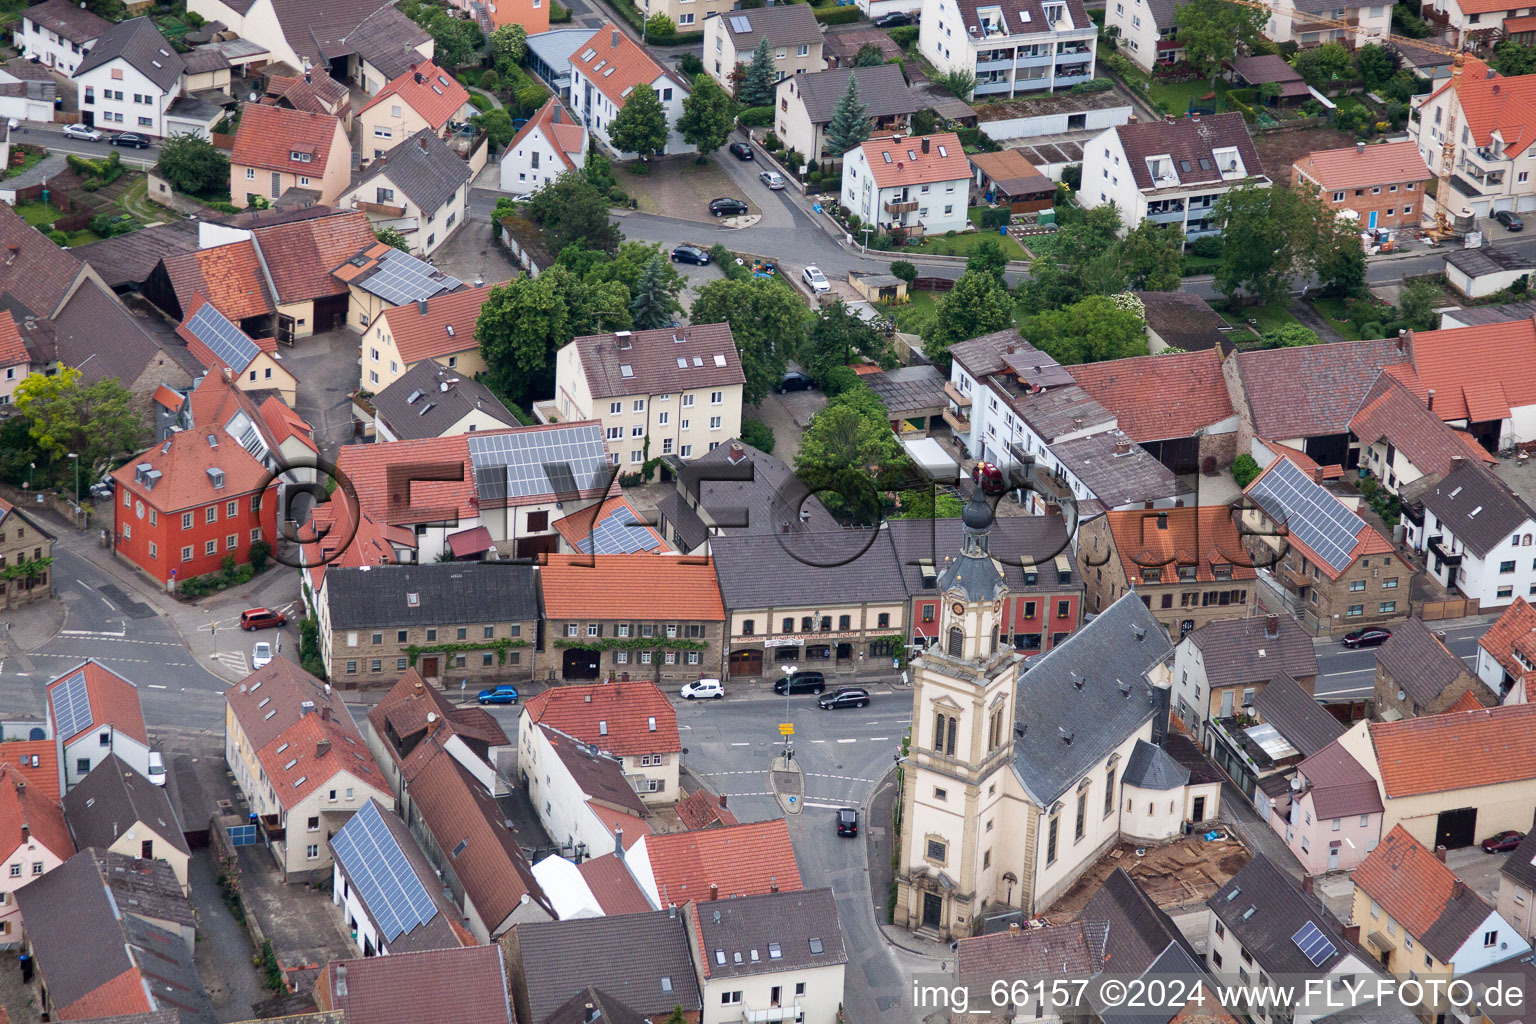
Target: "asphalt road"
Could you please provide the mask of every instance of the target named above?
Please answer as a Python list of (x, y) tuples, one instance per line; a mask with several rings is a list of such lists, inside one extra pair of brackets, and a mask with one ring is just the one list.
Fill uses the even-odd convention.
[[(1367, 697), (1373, 691), (1376, 654), (1375, 649), (1349, 650), (1336, 640), (1320, 640), (1317, 649), (1319, 672), (1314, 694), (1319, 698)], [(1475, 671), (1478, 638), (1487, 630), (1489, 623), (1474, 623), (1447, 629), (1445, 641), (1447, 648), (1460, 657)]]
[(159, 160), (159, 147), (154, 145), (144, 149), (111, 146), (107, 140), (113, 133), (102, 130), (103, 140), (99, 142), (92, 142), (63, 135), (63, 125), (25, 120), (20, 127), (10, 133), (10, 141), (21, 144), (46, 146), (51, 151), (93, 158), (105, 157), (115, 150), (121, 151), (121, 160), (125, 165), (142, 169), (153, 167)]

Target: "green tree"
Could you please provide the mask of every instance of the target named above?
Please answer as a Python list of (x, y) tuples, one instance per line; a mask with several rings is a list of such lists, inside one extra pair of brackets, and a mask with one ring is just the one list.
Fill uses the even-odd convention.
[(912, 133), (920, 136), (932, 134), (938, 130), (939, 120), (936, 112), (930, 109), (925, 108), (914, 112), (911, 121)]
[(402, 252), (409, 254), (411, 248), (401, 232), (397, 229), (392, 227), (381, 227), (374, 231), (376, 239)]
[(772, 106), (775, 90), (775, 72), (772, 49), (766, 34), (760, 40), (751, 60), (744, 68), (737, 96), (743, 106), (750, 107)]
[(714, 280), (700, 288), (689, 314), (692, 324), (729, 323), (742, 363), (745, 380), (743, 399), (755, 405), (768, 395), (783, 375), (788, 356), (799, 352), (812, 316), (804, 302), (790, 289), (766, 279), (732, 280)]
[(1004, 279), (1004, 274), (1008, 261), (1008, 257), (998, 238), (989, 236), (981, 239), (973, 248), (966, 264), (967, 272), (972, 271), (992, 273), (1001, 283)]
[(1239, 487), (1246, 488), (1259, 474), (1260, 468), (1252, 455), (1247, 453), (1243, 453), (1235, 458), (1232, 467), (1233, 478)]
[(1308, 85), (1321, 90), (1337, 80), (1347, 78), (1352, 71), (1353, 63), (1350, 53), (1341, 43), (1331, 42), (1301, 50), (1292, 58), (1292, 65)]
[(1358, 73), (1368, 89), (1377, 90), (1386, 84), (1396, 73), (1399, 67), (1398, 60), (1394, 53), (1377, 44), (1367, 44), (1359, 48), (1354, 55), (1354, 61)]
[(521, 64), (526, 54), (527, 44), (527, 34), (523, 24), (509, 23), (496, 28), (489, 37), (489, 48), (494, 60), (498, 63), (505, 61), (515, 64)]
[(608, 129), (609, 140), (615, 148), (623, 152), (635, 152), (642, 160), (660, 152), (666, 147), (668, 132), (666, 112), (655, 90), (646, 85), (630, 93), (623, 106), (610, 122)]
[(548, 393), (552, 382), (553, 357), (556, 350), (570, 339), (568, 308), (554, 277), (547, 273), (536, 278), (524, 277), (493, 287), (481, 309), (475, 328), (475, 337), (487, 366), (486, 379), (498, 395), (520, 404)]
[(1327, 213), (1314, 198), (1292, 190), (1245, 186), (1222, 195), (1214, 209), (1214, 219), (1223, 225), (1223, 242), (1219, 261), (1214, 272), (1214, 286), (1234, 303), (1243, 292), (1265, 303), (1281, 300), (1289, 292), (1291, 280), (1309, 271), (1315, 258), (1320, 218)]
[(677, 26), (669, 16), (663, 12), (659, 12), (646, 19), (644, 26), (644, 35), (647, 45), (666, 45), (677, 36)]
[(910, 286), (914, 282), (918, 275), (917, 269), (912, 262), (904, 260), (893, 261), (889, 268), (892, 275), (905, 282)]
[(825, 407), (814, 416), (805, 431), (795, 461), (796, 474), (835, 516), (855, 523), (872, 524), (878, 520), (881, 502), (877, 487), (901, 475), (911, 464), (891, 428), (888, 414), (878, 397), (862, 382), (831, 399)]
[(667, 289), (666, 272), (667, 265), (657, 251), (646, 265), (636, 284), (630, 304), (635, 330), (650, 330), (665, 326), (671, 322), (673, 314), (681, 309), (677, 300)]
[(86, 386), (78, 369), (62, 366), (54, 376), (31, 373), (17, 385), (13, 399), (16, 410), (29, 422), (29, 433), (40, 449), (54, 460), (64, 460), (69, 452), (76, 452), (81, 463), (80, 472), (94, 479), (118, 457), (140, 450), (148, 436), (143, 418), (132, 406), (132, 394), (113, 376)]
[(1181, 285), (1185, 235), (1178, 226), (1161, 224), (1144, 219), (1120, 241), (1117, 247), (1119, 259), (1124, 268), (1128, 286), (1135, 290), (1158, 291), (1177, 291)]
[(775, 446), (776, 440), (774, 432), (770, 426), (760, 420), (754, 419), (744, 419), (741, 428), (741, 440), (752, 447), (766, 454), (771, 454)]
[(949, 367), (948, 349), (952, 344), (1009, 327), (1012, 323), (1013, 299), (1002, 282), (993, 273), (967, 270), (940, 303), (929, 334), (924, 335), (924, 354), (947, 375)]
[(902, 511), (895, 517), (902, 519), (943, 519), (960, 518), (965, 503), (958, 496), (932, 488), (900, 491), (899, 502)]
[(827, 376), (834, 368), (849, 365), (857, 353), (878, 362), (889, 360), (888, 345), (884, 335), (848, 308), (840, 299), (818, 309), (798, 357), (816, 383), (825, 389)]
[(1046, 311), (1028, 320), (1023, 332), (1033, 344), (1064, 365), (1116, 359), (1148, 354), (1144, 319), (1133, 311), (1121, 308), (1108, 296), (1093, 295), (1062, 309)]
[(1264, 346), (1270, 348), (1293, 347), (1302, 347), (1318, 344), (1322, 341), (1315, 332), (1298, 322), (1284, 324), (1276, 330), (1264, 332), (1261, 336)]
[(1366, 268), (1364, 251), (1357, 229), (1348, 222), (1334, 217), (1324, 216), (1319, 218), (1318, 237), (1314, 262), (1314, 271), (1326, 294), (1333, 296), (1356, 297), (1366, 292)]
[(510, 144), (516, 133), (509, 112), (503, 108), (494, 108), (474, 115), (469, 119), (474, 126), (486, 132), (488, 141), (498, 151)]
[(955, 69), (950, 71), (940, 79), (939, 83), (953, 93), (955, 97), (963, 101), (969, 99), (974, 91), (977, 83), (974, 73), (963, 69)]
[(565, 303), (567, 318), (566, 329), (571, 337), (634, 329), (633, 316), (630, 309), (631, 290), (619, 281), (604, 279), (594, 274), (580, 275), (559, 263), (540, 275), (540, 281), (547, 277)]
[(433, 19), (428, 29), (434, 41), (434, 60), (439, 66), (447, 68), (458, 68), (473, 62), (484, 40), (484, 36), (475, 21), (470, 19), (453, 17), (441, 12), (440, 16)]
[(885, 63), (885, 58), (879, 46), (873, 43), (867, 43), (860, 47), (854, 62), (854, 67), (866, 67), (877, 66)]
[(528, 204), (529, 214), (544, 230), (546, 244), (556, 254), (573, 244), (611, 254), (616, 253), (623, 237), (618, 227), (610, 222), (608, 199), (584, 175), (566, 171), (531, 194)]
[(705, 162), (707, 155), (722, 146), (733, 128), (736, 110), (734, 101), (710, 75), (702, 73), (694, 77), (692, 91), (683, 101), (678, 127), (684, 139), (699, 150), (699, 163)]
[(1438, 287), (1428, 279), (1418, 278), (1405, 283), (1399, 290), (1397, 312), (1398, 317), (1414, 330), (1433, 330), (1439, 318), (1435, 308), (1443, 303), (1443, 297)]
[(1490, 62), (1491, 66), (1502, 75), (1512, 77), (1536, 73), (1536, 47), (1520, 43), (1511, 39), (1504, 39), (1496, 44)]
[(866, 114), (866, 105), (860, 100), (856, 78), (850, 74), (847, 85), (830, 118), (825, 132), (828, 146), (839, 161), (846, 152), (855, 148), (868, 139), (870, 132), (869, 124)]
[(180, 133), (171, 136), (162, 144), (156, 173), (167, 180), (176, 190), (195, 195), (222, 192), (229, 185), (229, 159), (207, 140), (189, 133)]
[(1246, 8), (1220, 0), (1191, 0), (1177, 8), (1175, 16), (1180, 42), (1185, 46), (1187, 59), (1203, 77), (1213, 78), (1222, 66), (1222, 62), (1232, 57), (1240, 46), (1253, 47), (1261, 38), (1261, 30), (1267, 18), (1265, 10)]

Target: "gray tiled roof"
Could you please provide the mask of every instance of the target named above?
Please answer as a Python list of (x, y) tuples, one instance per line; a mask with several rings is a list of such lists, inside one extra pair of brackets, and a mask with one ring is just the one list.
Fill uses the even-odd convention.
[(1195, 631), (1186, 640), (1200, 649), (1209, 686), (1213, 689), (1270, 680), (1277, 670), (1296, 678), (1316, 676), (1318, 668), (1315, 646), (1291, 616), (1274, 616), (1275, 636), (1267, 636), (1268, 618), (1263, 616), (1213, 621)]
[(859, 547), (871, 538), (863, 531), (723, 536), (714, 537), (710, 543), (724, 603), (728, 611), (778, 607), (805, 607), (905, 601), (908, 595), (889, 530), (876, 530), (868, 548), (859, 554)]
[[(424, 129), (390, 149), (372, 163), (350, 190), (356, 190), (383, 176), (426, 214), (433, 214), (452, 199), (459, 188), (474, 176), (467, 162), (461, 159), (429, 128)], [(370, 201), (367, 196), (362, 196), (363, 201)]]
[[(1352, 948), (1345, 944), (1336, 922), (1315, 898), (1303, 895), (1293, 877), (1276, 867), (1264, 854), (1258, 854), (1240, 871), (1212, 895), (1206, 904), (1267, 973), (1318, 976), (1331, 970)], [(1316, 966), (1291, 939), (1309, 920), (1333, 943), (1334, 953)]]
[[(994, 520), (988, 539), (989, 552), (1000, 565), (1011, 594), (1027, 596), (1033, 593), (1056, 592), (1082, 589), (1083, 583), (1077, 572), (1074, 548), (1066, 541), (1064, 519), (1057, 516), (1002, 516)], [(918, 596), (926, 590), (932, 594), (934, 588), (925, 588), (922, 561), (932, 561), (936, 569), (941, 569), (945, 559), (961, 549), (962, 526), (960, 519), (920, 520), (897, 519), (888, 522), (885, 527), (896, 547), (897, 558), (909, 596)], [(1066, 583), (1060, 582), (1053, 560), (1057, 553), (1066, 559), (1072, 579)], [(1034, 584), (1027, 582), (1025, 561), (1039, 563)]]
[(1448, 686), (1469, 670), (1464, 662), (1446, 649), (1421, 618), (1410, 617), (1395, 629), (1390, 639), (1377, 650), (1377, 664), (1389, 672), (1396, 685), (1400, 687), (1419, 705), (1426, 706), (1438, 699)]
[[(1523, 302), (1501, 305), (1463, 308), (1445, 312), (1444, 317), (1448, 320), (1454, 320), (1457, 325), (1471, 326), (1506, 322), (1506, 321), (1536, 318), (1536, 302)], [(1451, 326), (1448, 322), (1445, 326)]]
[[(1180, 943), (1171, 941), (1142, 973), (1143, 977), (1167, 983), (1175, 978), (1185, 982), (1185, 991), (1193, 993), (1195, 985), (1213, 980), (1205, 969), (1202, 962)], [(1173, 1019), (1186, 1017), (1185, 1006), (1105, 1006), (1099, 994), (1090, 1000), (1103, 1024), (1166, 1024)], [(1198, 1006), (1204, 1009), (1203, 1003), (1196, 1002)]]
[(848, 962), (836, 902), (830, 887), (750, 896), (693, 904), (703, 957), (708, 959), (708, 970), (711, 978), (732, 978), (791, 970), (808, 970)]
[(1165, 187), (1153, 181), (1146, 158), (1158, 155), (1170, 155), (1178, 176), (1179, 189), (1223, 183), (1223, 169), (1216, 166), (1215, 149), (1235, 147), (1247, 178), (1265, 175), (1262, 164), (1242, 114), (1226, 113), (1195, 118), (1182, 118), (1174, 120), (1151, 120), (1135, 124), (1121, 125), (1114, 129), (1125, 152), (1129, 171), (1140, 190), (1151, 191)]
[(1090, 769), (1158, 713), (1164, 701), (1146, 677), (1146, 672), (1169, 657), (1173, 651), (1166, 632), (1136, 595), (1129, 592), (1058, 646), (1025, 664), (1018, 675), (1013, 759), (1014, 771), (1030, 796), (1043, 806), (1049, 806)]
[(119, 57), (150, 80), (163, 92), (168, 92), (179, 80), (185, 68), (185, 62), (148, 17), (138, 17), (112, 25), (103, 33), (78, 66), (74, 74), (76, 78)]
[(1342, 818), (1360, 814), (1381, 813), (1383, 806), (1374, 778), (1336, 741), (1299, 763), (1296, 770), (1310, 784), (1315, 814), (1320, 819)]
[[(540, 609), (535, 568), (529, 565), (482, 563), (435, 563), (348, 568), (332, 567), (326, 574), (326, 588), (332, 629), (396, 628), (496, 622), (522, 622), (538, 618)], [(409, 605), (408, 594), (419, 594), (417, 605)]]
[(1536, 890), (1536, 829), (1533, 829), (1515, 850), (1510, 853), (1501, 869), (1501, 875), (1508, 878), (1516, 884), (1529, 890)]
[[(1050, 449), (1061, 464), (1071, 471), (1106, 509), (1115, 509), (1129, 504), (1190, 494), (1192, 490), (1151, 454), (1122, 431), (1117, 428), (1069, 440), (1052, 443)], [(1117, 442), (1128, 442), (1129, 450), (1123, 454), (1117, 451)]]
[(120, 910), (146, 918), (193, 927), (198, 922), (169, 862), (157, 859), (147, 860), (102, 849), (92, 849), (102, 876), (113, 893)]
[(1201, 296), (1186, 292), (1163, 292), (1139, 291), (1135, 293), (1143, 302), (1147, 325), (1172, 347), (1187, 351), (1194, 351), (1218, 347), (1229, 354), (1233, 348), (1228, 332), (1221, 329), (1227, 324)]
[(1162, 749), (1144, 740), (1138, 740), (1124, 770), (1122, 781), (1124, 785), (1153, 790), (1164, 791), (1180, 788), (1188, 784), (1191, 772), (1181, 765)]
[(1480, 465), (1467, 461), (1456, 466), (1435, 486), (1425, 491), (1420, 499), (1427, 510), (1475, 555), (1482, 559), (1524, 524), (1536, 517), (1536, 513), (1499, 480)]
[(198, 248), (199, 221), (178, 219), (166, 223), (107, 238), (76, 248), (76, 252), (90, 264), (111, 288), (142, 284), (162, 258), (179, 253), (194, 251)]
[(1398, 338), (1347, 342), (1236, 353), (1244, 396), (1250, 408), (1256, 434), (1263, 439), (1277, 441), (1343, 432), (1384, 367), (1410, 361), (1398, 347)]
[(626, 780), (621, 759), (590, 749), (574, 737), (546, 725), (540, 725), (545, 737), (573, 780), (579, 792), (588, 797), (643, 818), (646, 808), (640, 798)]
[(1254, 698), (1254, 706), (1264, 721), (1271, 725), (1293, 746), (1306, 757), (1323, 749), (1345, 732), (1344, 727), (1293, 679), (1283, 673), (1277, 673)]
[(899, 64), (881, 64), (868, 67), (840, 68), (787, 77), (785, 81), (795, 85), (812, 124), (824, 124), (829, 122), (839, 102), (846, 92), (850, 78), (856, 79), (859, 99), (864, 106), (866, 116), (871, 118), (913, 113), (920, 106), (908, 85)]
[[(127, 388), (157, 359), (170, 359), (118, 299), (91, 280), (82, 282), (53, 320), (59, 362), (81, 369), (83, 383), (90, 384), (108, 377), (116, 377)], [(112, 344), (102, 344), (103, 337), (111, 337)]]
[(1109, 924), (1105, 921), (1079, 919), (1069, 923), (1011, 931), (1001, 931), (961, 939), (955, 951), (955, 970), (958, 975), (1009, 975), (1021, 978), (1050, 977), (1088, 978), (1102, 971)]
[(99, 37), (111, 27), (111, 23), (88, 10), (69, 0), (46, 0), (24, 9), (19, 13), (35, 25), (52, 31), (66, 40), (83, 45)]
[(1123, 868), (1116, 868), (1104, 881), (1082, 910), (1079, 920), (1108, 921), (1109, 929), (1105, 952), (1106, 969), (1118, 977), (1143, 973), (1166, 949), (1170, 943), (1176, 943), (1193, 955), (1193, 950), (1167, 913), (1154, 903)]
[[(678, 480), (677, 495), (686, 490), (705, 512), (722, 535), (756, 535), (779, 534), (786, 526), (793, 532), (837, 531), (839, 526), (814, 495), (801, 504), (808, 491), (785, 463), (734, 438), (690, 462), (676, 461), (671, 465)], [(663, 511), (669, 522), (678, 527), (690, 550), (709, 540), (708, 527), (687, 501), (669, 495)]]
[[(512, 932), (521, 951), (522, 975), (514, 981), (519, 991), (519, 1019), (543, 1022), (580, 990), (593, 985), (643, 1014), (665, 1014), (680, 1004), (686, 1013), (700, 1009), (700, 994), (685, 929), (684, 914), (664, 910), (640, 914), (520, 924)], [(528, 1014), (522, 1014), (525, 992)]]
[(64, 812), (77, 846), (107, 848), (115, 842), (121, 833), (137, 822), (184, 854), (191, 853), (165, 788), (154, 785), (113, 753), (97, 764), (63, 799)]
[(719, 323), (611, 334), (583, 336), (573, 339), (593, 401), (623, 396), (672, 394), (694, 389), (744, 383), (745, 377), (729, 323)]
[[(370, 400), (377, 414), (397, 439), (404, 440), (440, 437), (465, 416), (478, 409), (510, 427), (519, 426), (519, 421), (486, 387), (467, 375), (455, 372), (432, 359), (423, 359)], [(419, 395), (414, 403), (409, 400), (413, 394)], [(450, 384), (446, 391), (442, 390), (442, 384)]]
[(944, 388), (947, 378), (933, 365), (924, 365), (902, 367), (865, 376), (863, 381), (881, 401), (892, 419), (904, 418), (942, 407), (947, 403)]
[(1502, 272), (1536, 269), (1536, 260), (1514, 249), (1488, 247), (1453, 249), (1445, 255), (1446, 263), (1471, 277), (1475, 277)]
[(779, 6), (746, 10), (727, 11), (715, 16), (722, 19), (721, 27), (729, 34), (740, 60), (757, 47), (760, 39), (766, 36), (772, 46), (821, 42), (822, 28), (807, 5), (787, 4)]
[(564, 1005), (544, 1019), (540, 1024), (650, 1024), (649, 1020), (629, 1007), (620, 1000), (607, 994), (596, 987), (592, 986), (578, 992)]
[[(369, 905), (368, 899), (375, 894), (388, 892), (364, 882), (364, 888), (359, 888), (359, 879), (351, 874), (349, 867), (362, 863), (365, 855), (334, 856), (336, 867), (348, 880), (354, 896), (369, 918), (391, 954), (456, 947), (462, 944), (451, 922), (460, 918), (460, 912), (443, 893), (443, 885), (415, 837), (395, 812), (370, 798), (371, 803), (377, 804), (377, 820), (383, 823), (393, 844), (412, 876), (424, 889), (436, 912), (426, 920), (414, 921), (410, 929), (389, 939), (377, 916), (386, 909)], [(336, 838), (350, 830), (363, 836), (368, 821), (360, 815), (354, 815), (328, 843), (334, 854)], [(397, 879), (401, 886), (407, 884), (404, 879)], [(371, 845), (365, 843), (363, 848), (371, 849)]]

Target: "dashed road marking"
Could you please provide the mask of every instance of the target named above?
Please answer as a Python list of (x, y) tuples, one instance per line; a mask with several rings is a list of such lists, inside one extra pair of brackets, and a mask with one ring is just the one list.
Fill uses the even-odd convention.
[(819, 778), (834, 779), (844, 781), (864, 782), (866, 783), (876, 781), (872, 779), (819, 773), (805, 772), (805, 776), (809, 778)]
[(888, 742), (890, 737), (881, 736), (876, 737), (869, 737), (869, 742)]
[(808, 808), (833, 809), (840, 809), (845, 805), (837, 803), (823, 802), (815, 802), (808, 800), (801, 800), (801, 806)]
[(164, 690), (168, 689), (168, 686), (161, 684), (148, 684), (148, 688), (159, 689)]
[(732, 742), (730, 745), (733, 747), (745, 747), (752, 745), (748, 742)]
[(844, 744), (853, 743), (857, 742), (857, 738), (843, 738), (835, 741), (840, 744)]

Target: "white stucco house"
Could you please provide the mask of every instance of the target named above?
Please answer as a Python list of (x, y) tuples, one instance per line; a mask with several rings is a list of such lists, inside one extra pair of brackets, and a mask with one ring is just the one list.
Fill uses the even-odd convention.
[(79, 105), (84, 122), (108, 130), (136, 132), (161, 138), (176, 131), (195, 131), (195, 125), (178, 125), (168, 115), (173, 104), (182, 94), (185, 62), (149, 19), (142, 17), (118, 23), (105, 30), (72, 75), (79, 89)]
[(569, 95), (571, 111), (589, 128), (599, 143), (622, 159), (632, 159), (636, 154), (618, 150), (611, 142), (608, 133), (610, 125), (636, 88), (652, 88), (661, 103), (669, 128), (668, 138), (660, 156), (697, 152), (696, 147), (684, 141), (676, 126), (690, 88), (684, 76), (661, 67), (637, 42), (608, 22), (573, 54), (570, 61), (571, 83)]
[(84, 7), (69, 0), (47, 0), (26, 8), (14, 25), (12, 36), (13, 44), (22, 56), (39, 62), (66, 75), (72, 75), (86, 54), (111, 24)]
[(590, 138), (588, 128), (570, 113), (560, 99), (552, 96), (520, 130), (506, 149), (500, 160), (500, 189), (513, 195), (526, 195), (565, 172), (577, 170), (585, 166)]
[(918, 44), (921, 52), (940, 72), (967, 71), (976, 75), (975, 96), (1013, 96), (1019, 93), (1063, 89), (1094, 77), (1097, 29), (1079, 0), (923, 0)]
[(896, 232), (918, 235), (941, 234), (966, 227), (972, 171), (956, 133), (948, 132), (925, 136), (890, 135), (870, 139), (845, 154), (841, 204), (883, 233)]
[(1422, 505), (1422, 521), (1416, 524), (1411, 516), (1403, 520), (1410, 545), (1426, 554), (1427, 568), (1439, 583), (1479, 602), (1480, 609), (1505, 608), (1516, 599), (1536, 592), (1536, 512), (1477, 462), (1470, 459), (1460, 461), (1438, 484), (1423, 491), (1418, 500)]

